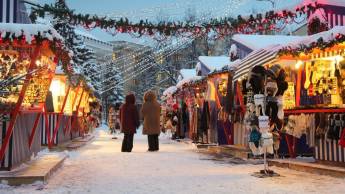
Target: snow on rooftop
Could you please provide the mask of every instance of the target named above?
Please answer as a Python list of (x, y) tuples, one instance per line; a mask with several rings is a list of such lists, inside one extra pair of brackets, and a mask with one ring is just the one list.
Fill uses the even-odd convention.
[[(229, 65), (231, 62), (229, 57), (225, 56), (199, 56), (198, 60), (211, 71), (217, 70), (221, 70), (225, 65)], [(200, 64), (198, 64), (199, 67), (196, 68), (200, 68)]]
[(74, 30), (76, 34), (86, 37), (97, 40), (102, 41), (100, 39), (90, 33), (77, 29)]
[(163, 96), (170, 96), (174, 94), (178, 89), (176, 86), (172, 86), (168, 88), (163, 92)]
[(232, 39), (239, 43), (244, 45), (253, 50), (257, 50), (260, 49), (273, 45), (281, 44), (282, 45), (287, 44), (291, 42), (298, 41), (299, 41), (305, 38), (302, 36), (293, 36), (275, 35), (253, 35), (235, 34)]
[(235, 70), (241, 62), (241, 60), (239, 59), (236, 60), (231, 62), (226, 66), (224, 67), (227, 67), (228, 70)]
[(194, 77), (196, 76), (196, 69), (182, 69), (181, 68), (180, 73), (182, 77), (182, 79)]
[(186, 84), (189, 84), (193, 82), (199, 81), (205, 78), (201, 76), (193, 76), (195, 77), (187, 78), (183, 79), (176, 84), (176, 86), (179, 90), (180, 89)]
[(215, 70), (210, 72), (208, 75), (216, 74), (219, 73), (223, 73), (231, 71), (235, 71), (238, 67), (240, 64), (242, 60), (238, 59), (224, 66), (220, 69), (215, 69)]
[(320, 38), (322, 38), (324, 42), (329, 42), (335, 39), (338, 34), (340, 34), (345, 35), (345, 26), (335, 26), (335, 27), (328, 31), (323, 32), (309, 36), (307, 36), (303, 37), (303, 39), (295, 41), (292, 42), (284, 45), (284, 46), (289, 47), (290, 47), (293, 49), (299, 48), (301, 44), (302, 45), (309, 45), (313, 43), (313, 42), (317, 42)]
[(38, 24), (25, 24), (5, 23), (0, 23), (0, 29), (1, 37), (4, 38), (8, 32), (12, 34), (16, 37), (23, 35), (26, 37), (26, 42), (31, 43), (33, 37), (36, 35), (40, 34), (42, 37), (47, 39), (51, 41), (56, 40), (63, 40), (63, 38), (59, 35), (57, 31), (48, 25)]

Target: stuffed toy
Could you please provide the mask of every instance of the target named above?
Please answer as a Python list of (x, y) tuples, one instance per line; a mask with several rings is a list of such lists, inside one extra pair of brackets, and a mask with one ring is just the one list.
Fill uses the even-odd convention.
[(284, 69), (282, 69), (280, 65), (276, 64), (267, 70), (268, 77), (265, 89), (266, 101), (266, 115), (270, 116), (273, 120), (277, 120), (277, 118), (282, 119), (283, 119), (284, 115), (283, 106), (283, 97), (282, 97), (284, 93), (288, 88), (288, 83), (285, 81), (286, 77), (286, 73)]
[(249, 75), (249, 86), (247, 84), (247, 89), (250, 86), (253, 91), (254, 94), (263, 94), (264, 90), (265, 78), (266, 74), (266, 70), (264, 67), (260, 66), (254, 66)]

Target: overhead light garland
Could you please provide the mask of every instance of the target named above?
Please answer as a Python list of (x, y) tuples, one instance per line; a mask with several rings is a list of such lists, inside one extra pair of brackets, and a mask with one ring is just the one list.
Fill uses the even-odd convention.
[(288, 24), (288, 21), (292, 21), (304, 14), (311, 14), (320, 8), (319, 4), (317, 2), (299, 7), (294, 10), (295, 11), (285, 10), (277, 12), (273, 11), (266, 12), (265, 14), (250, 15), (249, 17), (243, 17), (240, 15), (236, 18), (228, 17), (211, 19), (207, 22), (196, 24), (192, 22), (184, 22), (180, 21), (170, 22), (163, 22), (155, 23), (148, 20), (141, 20), (137, 23), (129, 21), (128, 18), (113, 19), (105, 17), (101, 17), (96, 15), (82, 14), (77, 14), (72, 10), (67, 8), (65, 9), (57, 8), (52, 5), (45, 4), (44, 6), (33, 7), (30, 17), (34, 22), (39, 17), (44, 17), (47, 12), (54, 17), (62, 17), (69, 18), (70, 23), (73, 25), (80, 25), (90, 29), (98, 27), (106, 30), (110, 32), (110, 29), (114, 29), (115, 32), (122, 33), (132, 33), (139, 34), (139, 36), (146, 35), (152, 36), (157, 33), (162, 35), (173, 36), (182, 35), (186, 33), (199, 34), (203, 34), (212, 31), (223, 35), (237, 33), (246, 33), (246, 34), (263, 32), (269, 30), (275, 30), (275, 26), (277, 23), (282, 21)]

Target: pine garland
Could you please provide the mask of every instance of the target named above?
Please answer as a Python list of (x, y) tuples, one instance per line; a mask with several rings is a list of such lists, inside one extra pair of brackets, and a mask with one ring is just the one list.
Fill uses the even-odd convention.
[(314, 50), (313, 49), (317, 48), (323, 51), (336, 45), (341, 43), (345, 42), (345, 35), (343, 34), (337, 34), (334, 39), (331, 40), (327, 42), (321, 37), (314, 42), (308, 45), (302, 45), (302, 44), (297, 48), (293, 48), (289, 46), (283, 48), (278, 51), (278, 55), (280, 56), (285, 55), (291, 55), (295, 57), (299, 56), (302, 53), (310, 53)]
[(208, 22), (197, 24), (190, 22), (174, 21), (176, 22), (160, 22), (157, 24), (147, 20), (141, 20), (140, 22), (136, 23), (129, 21), (128, 18), (122, 18), (117, 20), (105, 17), (100, 17), (96, 15), (82, 14), (77, 14), (72, 10), (66, 7), (62, 8), (55, 7), (51, 5), (46, 4), (42, 7), (33, 7), (30, 17), (33, 22), (39, 17), (44, 17), (47, 12), (55, 18), (67, 18), (72, 25), (81, 25), (87, 28), (94, 28), (98, 27), (106, 30), (113, 29), (117, 32), (122, 33), (136, 33), (140, 35), (153, 35), (156, 33), (163, 34), (168, 36), (177, 35), (189, 32), (195, 34), (207, 33), (212, 30), (220, 34), (247, 33), (257, 33), (269, 30), (275, 30), (277, 22), (282, 21), (287, 22), (288, 20), (292, 20), (304, 14), (311, 14), (321, 7), (317, 2), (294, 9), (294, 11), (285, 10), (278, 12), (270, 11), (263, 14), (251, 15), (247, 18), (245, 18), (240, 15), (236, 18), (229, 17), (219, 18), (213, 18)]

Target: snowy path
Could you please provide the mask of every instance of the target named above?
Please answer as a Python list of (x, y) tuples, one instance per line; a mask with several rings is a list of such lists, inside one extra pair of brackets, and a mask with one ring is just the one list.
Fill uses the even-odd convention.
[(160, 152), (154, 153), (148, 153), (146, 137), (139, 135), (135, 135), (135, 141), (134, 148), (132, 153), (120, 153), (121, 140), (113, 140), (105, 131), (99, 130), (96, 140), (88, 145), (77, 151), (69, 152), (70, 157), (66, 160), (64, 166), (51, 179), (47, 185), (33, 185), (17, 187), (11, 187), (0, 185), (0, 193), (27, 194), (44, 193), (55, 194), (78, 193), (82, 194), (87, 193), (196, 193), (292, 193), (328, 193), (333, 194), (340, 193), (344, 193), (345, 187), (345, 179), (337, 179), (325, 176), (315, 175), (282, 169), (274, 169), (283, 176), (280, 177), (261, 179), (253, 177), (250, 174), (259, 170), (262, 166), (246, 165), (234, 165), (217, 163), (211, 160), (199, 160), (206, 156), (193, 152), (194, 146), (185, 144), (173, 142), (165, 138), (161, 138)]

